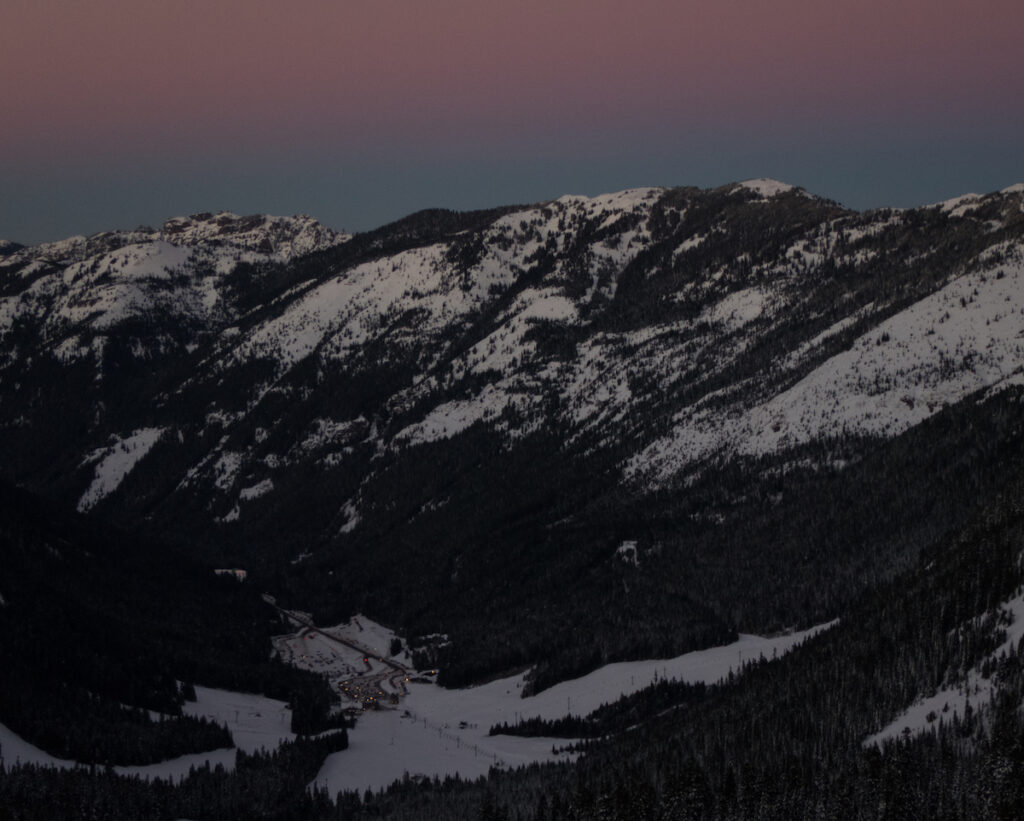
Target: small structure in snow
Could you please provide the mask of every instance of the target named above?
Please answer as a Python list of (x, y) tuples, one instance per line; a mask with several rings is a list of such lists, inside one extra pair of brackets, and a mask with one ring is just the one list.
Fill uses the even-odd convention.
[(223, 568), (219, 569), (215, 569), (214, 573), (219, 576), (232, 576), (240, 582), (245, 581), (247, 574), (246, 570), (237, 568)]

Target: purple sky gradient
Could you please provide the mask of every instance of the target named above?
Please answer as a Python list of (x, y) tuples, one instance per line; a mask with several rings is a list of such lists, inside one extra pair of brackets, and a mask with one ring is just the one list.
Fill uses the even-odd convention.
[(969, 190), (988, 190), (1024, 180), (1024, 77), (1019, 58), (1024, 5), (1010, 0), (721, 0), (694, 2), (659, 0), (504, 0), (320, 0), (160, 3), (144, 0), (5, 0), (0, 19), (0, 180), (7, 180), (0, 208), (0, 237), (33, 242), (203, 210), (310, 212), (338, 228), (365, 229), (423, 206), (474, 207), (649, 184), (719, 184), (751, 176), (778, 176), (855, 207), (917, 204)]

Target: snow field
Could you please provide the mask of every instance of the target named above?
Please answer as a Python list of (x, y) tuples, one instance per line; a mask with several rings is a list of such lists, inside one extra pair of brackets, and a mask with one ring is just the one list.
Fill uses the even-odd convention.
[(183, 713), (197, 717), (205, 717), (221, 724), (226, 724), (233, 737), (236, 748), (249, 752), (262, 749), (273, 750), (284, 741), (292, 741), (296, 737), (291, 731), (291, 711), (284, 702), (256, 694), (240, 693), (195, 685), (197, 701), (184, 703)]
[[(570, 758), (574, 754), (560, 751), (572, 740), (487, 735), (491, 725), (537, 717), (553, 719), (568, 715), (585, 715), (600, 706), (664, 678), (713, 683), (733, 672), (745, 661), (784, 653), (806, 638), (830, 626), (831, 622), (807, 631), (769, 638), (741, 635), (738, 642), (669, 659), (610, 664), (576, 680), (564, 682), (530, 698), (522, 699), (523, 674), (461, 690), (446, 690), (433, 684), (410, 681), (399, 705), (362, 713), (350, 735), (349, 749), (328, 756), (314, 782), (331, 790), (381, 788), (406, 775), (479, 777), (493, 766), (515, 767), (523, 764)], [(339, 678), (356, 674), (387, 674), (395, 670), (378, 660), (389, 647), (394, 633), (362, 615), (347, 624), (302, 636), (305, 631), (276, 639), (276, 646), (293, 648), (293, 663)], [(261, 696), (196, 686), (197, 701), (184, 704), (185, 714), (206, 717), (229, 727), (237, 748), (248, 752), (273, 748), (296, 737), (290, 731), (291, 711), (280, 701)], [(189, 755), (146, 766), (114, 767), (118, 773), (146, 778), (182, 779), (192, 766), (235, 766), (234, 748)], [(58, 759), (30, 744), (0, 724), (0, 754), (6, 766), (19, 762), (66, 768), (78, 766), (75, 762)], [(330, 636), (356, 644), (358, 649), (346, 648)], [(396, 660), (404, 664), (409, 661), (403, 652)], [(363, 652), (368, 653), (368, 666), (361, 661)]]
[[(332, 793), (344, 789), (380, 789), (402, 777), (459, 775), (467, 779), (483, 775), (493, 766), (515, 767), (527, 763), (565, 759), (573, 754), (555, 751), (574, 743), (571, 739), (488, 736), (491, 726), (505, 722), (511, 724), (534, 717), (555, 719), (569, 715), (583, 715), (666, 677), (691, 682), (714, 683), (728, 676), (745, 662), (787, 652), (803, 640), (833, 625), (829, 623), (806, 631), (773, 637), (742, 635), (735, 643), (686, 654), (675, 658), (610, 664), (576, 680), (564, 682), (526, 699), (521, 697), (525, 674), (459, 690), (447, 690), (429, 683), (409, 682), (408, 693), (396, 707), (363, 713), (349, 734), (350, 748), (327, 757), (315, 783), (327, 787)], [(356, 640), (355, 621), (381, 645), (390, 644), (391, 632), (361, 615), (350, 624), (329, 629), (329, 633)]]
[(0, 762), (9, 767), (18, 763), (57, 767), (62, 769), (74, 767), (76, 763), (54, 757), (26, 741), (4, 725), (0, 723)]
[(571, 742), (564, 739), (536, 738), (518, 738), (510, 736), (486, 737), (487, 728), (454, 725), (421, 715), (413, 705), (417, 690), (433, 685), (412, 685), (408, 713), (402, 708), (367, 713), (360, 717), (356, 727), (349, 731), (349, 746), (347, 750), (329, 755), (313, 783), (327, 788), (332, 794), (343, 789), (381, 789), (406, 776), (459, 776), (470, 779), (485, 775), (493, 766), (515, 766), (535, 762), (570, 758), (572, 753), (552, 753), (552, 744), (563, 746)]

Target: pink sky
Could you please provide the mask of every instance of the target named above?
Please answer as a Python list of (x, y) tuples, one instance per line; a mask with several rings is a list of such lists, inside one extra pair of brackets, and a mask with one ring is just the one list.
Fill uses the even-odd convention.
[(7, 184), (7, 202), (0, 201), (0, 236), (39, 237), (74, 226), (83, 231), (111, 226), (106, 220), (160, 219), (186, 209), (307, 210), (348, 227), (432, 204), (463, 208), (645, 184), (718, 184), (751, 176), (779, 176), (857, 206), (922, 202), (970, 189), (1004, 185), (1023, 179), (1024, 75), (1019, 63), (1024, 4), (1018, 0), (676, 0), (241, 0), (3, 0), (0, 23), (0, 176)]
[(1019, 106), (1024, 86), (1018, 60), (1024, 17), (1020, 2), (925, 0), (842, 2), (791, 0), (715, 0), (711, 2), (584, 0), (494, 3), (483, 0), (400, 0), (154, 3), (149, 0), (7, 0), (0, 30), (0, 82), (5, 113), (0, 148), (28, 159), (66, 148), (84, 160), (94, 153), (214, 146), (221, 140), (260, 147), (330, 144), (362, 146), (418, 140), (514, 141), (523, 136), (568, 135), (647, 117), (656, 127), (739, 128), (745, 122), (837, 118), (841, 121), (990, 116), (1001, 107)]

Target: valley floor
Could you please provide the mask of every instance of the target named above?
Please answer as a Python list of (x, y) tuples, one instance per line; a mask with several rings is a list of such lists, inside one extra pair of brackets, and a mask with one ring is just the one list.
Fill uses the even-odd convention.
[[(333, 794), (341, 790), (379, 789), (407, 775), (445, 778), (446, 774), (472, 778), (486, 774), (491, 767), (514, 767), (528, 763), (567, 759), (575, 754), (563, 750), (574, 742), (563, 738), (488, 735), (492, 726), (537, 717), (550, 720), (572, 715), (584, 716), (597, 708), (666, 678), (695, 683), (715, 683), (738, 669), (745, 662), (784, 653), (807, 638), (833, 625), (834, 621), (803, 631), (772, 637), (743, 635), (733, 643), (671, 658), (609, 664), (585, 676), (559, 684), (533, 696), (522, 699), (523, 674), (464, 689), (448, 690), (424, 681), (410, 681), (398, 704), (385, 703), (380, 709), (364, 711), (349, 734), (349, 748), (327, 758), (315, 782)], [(375, 649), (382, 650), (390, 645), (391, 633), (361, 615), (349, 623), (327, 629), (324, 633), (368, 645), (368, 636), (376, 636)], [(308, 654), (302, 665), (329, 674), (330, 658), (342, 673), (335, 679), (340, 685), (364, 659), (322, 653)]]
[[(571, 739), (488, 734), (492, 726), (536, 717), (550, 720), (572, 715), (584, 716), (601, 706), (664, 679), (714, 684), (746, 662), (787, 652), (805, 639), (833, 625), (834, 621), (806, 630), (767, 638), (742, 634), (737, 642), (671, 658), (609, 664), (575, 680), (563, 682), (529, 698), (521, 698), (526, 673), (467, 688), (449, 691), (414, 673), (406, 652), (392, 658), (386, 654), (394, 634), (362, 615), (332, 628), (316, 629), (305, 623), (298, 632), (275, 639), (275, 647), (286, 661), (327, 675), (343, 698), (343, 706), (359, 712), (355, 728), (349, 731), (349, 749), (328, 756), (314, 782), (330, 791), (380, 789), (405, 776), (477, 778), (493, 768), (574, 758)], [(196, 686), (197, 701), (185, 704), (187, 714), (208, 717), (229, 727), (237, 748), (250, 753), (261, 748), (272, 749), (296, 736), (290, 732), (291, 712), (283, 702), (261, 696)], [(235, 767), (235, 749), (223, 749), (184, 756), (152, 765), (115, 767), (118, 774), (178, 780), (186, 776), (191, 767)], [(0, 725), (0, 759), (7, 767), (19, 762), (66, 768), (77, 766), (76, 762), (57, 759)], [(380, 687), (378, 708), (364, 708), (370, 683)]]

